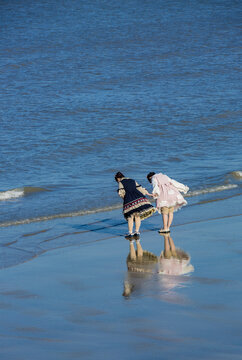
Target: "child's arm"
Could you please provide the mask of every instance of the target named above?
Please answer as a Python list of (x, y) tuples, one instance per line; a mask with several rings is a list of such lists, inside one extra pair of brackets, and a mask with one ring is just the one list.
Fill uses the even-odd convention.
[(124, 198), (125, 194), (125, 190), (121, 182), (118, 183), (119, 185), (118, 193), (121, 198)]
[(136, 188), (144, 195), (149, 195), (150, 197), (150, 195), (147, 190), (140, 185), (136, 182), (135, 181), (136, 185)]

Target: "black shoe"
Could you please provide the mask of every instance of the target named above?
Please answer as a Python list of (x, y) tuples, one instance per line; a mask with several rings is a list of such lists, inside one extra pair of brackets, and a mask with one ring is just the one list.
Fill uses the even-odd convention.
[(135, 240), (139, 240), (140, 238), (140, 233), (139, 232), (135, 232), (133, 236)]
[(162, 234), (166, 234), (170, 233), (170, 230), (158, 230), (158, 233)]
[(133, 234), (126, 234), (125, 237), (125, 239), (130, 240), (132, 240), (134, 236)]

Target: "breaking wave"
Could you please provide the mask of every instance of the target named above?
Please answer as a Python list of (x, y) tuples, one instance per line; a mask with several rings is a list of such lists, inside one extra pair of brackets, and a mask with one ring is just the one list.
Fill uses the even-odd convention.
[(12, 200), (15, 199), (28, 195), (44, 191), (48, 191), (48, 190), (43, 188), (37, 187), (25, 187), (21, 188), (18, 188), (12, 189), (5, 191), (0, 191), (0, 201)]
[(210, 187), (207, 188), (190, 191), (184, 196), (187, 197), (191, 197), (200, 195), (210, 193), (219, 192), (232, 189), (235, 188), (239, 187), (238, 186), (237, 184), (225, 184), (227, 185), (222, 185)]
[(234, 171), (230, 173), (231, 176), (236, 179), (242, 179), (242, 171)]

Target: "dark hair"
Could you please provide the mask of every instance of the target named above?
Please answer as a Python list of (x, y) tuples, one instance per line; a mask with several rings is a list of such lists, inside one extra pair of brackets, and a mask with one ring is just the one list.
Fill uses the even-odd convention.
[(115, 177), (116, 182), (118, 178), (119, 179), (125, 177), (121, 172), (117, 172), (115, 176)]
[(155, 172), (150, 172), (149, 174), (148, 172), (147, 178), (150, 183), (151, 183), (151, 179), (155, 174)]

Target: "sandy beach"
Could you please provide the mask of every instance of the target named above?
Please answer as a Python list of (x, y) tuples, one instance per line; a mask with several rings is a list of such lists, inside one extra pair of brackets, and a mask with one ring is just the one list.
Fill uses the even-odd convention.
[[(122, 219), (120, 210), (83, 217), (69, 218), (1, 229), (2, 237), (1, 243), (0, 300), (1, 321), (0, 326), (0, 358), (5, 360), (54, 359), (147, 359), (242, 359), (242, 306), (241, 302), (242, 288), (241, 259), (242, 255), (241, 230), (241, 195), (229, 199), (186, 207), (176, 214), (171, 236), (176, 246), (189, 254), (193, 271), (187, 274), (175, 275), (160, 274), (155, 270), (151, 273), (133, 273), (127, 271), (126, 259), (129, 252), (129, 242), (122, 236), (126, 230), (126, 222)], [(141, 242), (143, 249), (148, 250), (158, 257), (164, 249), (164, 237), (157, 233), (161, 221), (158, 214), (142, 223), (142, 231)], [(132, 283), (132, 290), (129, 296), (123, 296), (124, 284), (127, 279)]]

